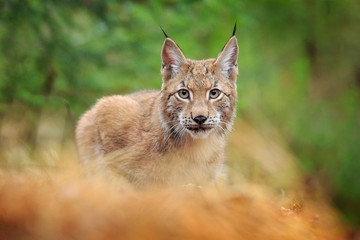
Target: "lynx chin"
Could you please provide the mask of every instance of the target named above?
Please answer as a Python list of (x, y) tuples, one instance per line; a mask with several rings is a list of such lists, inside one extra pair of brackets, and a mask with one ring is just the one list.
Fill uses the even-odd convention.
[(204, 60), (194, 60), (186, 58), (175, 42), (164, 33), (166, 38), (162, 47), (161, 54), (162, 62), (161, 66), (162, 84), (161, 90), (148, 90), (136, 92), (128, 95), (116, 95), (100, 98), (94, 106), (81, 117), (76, 128), (76, 141), (80, 157), (84, 163), (97, 163), (108, 169), (121, 175), (137, 188), (184, 185), (190, 184), (205, 185), (213, 182), (221, 176), (224, 159), (224, 152), (227, 132), (231, 130), (232, 123), (235, 116), (237, 99), (236, 82), (238, 71), (237, 63), (238, 53), (238, 45), (235, 33), (236, 25), (233, 34), (217, 57)]

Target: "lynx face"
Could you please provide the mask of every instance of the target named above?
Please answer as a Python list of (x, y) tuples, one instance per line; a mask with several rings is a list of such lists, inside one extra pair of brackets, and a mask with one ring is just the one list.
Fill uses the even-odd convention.
[(162, 49), (162, 68), (163, 84), (161, 92), (161, 107), (159, 112), (163, 127), (177, 138), (187, 135), (194, 137), (205, 137), (212, 132), (224, 133), (231, 128), (232, 120), (235, 115), (237, 95), (236, 89), (237, 65), (238, 47), (236, 37), (232, 36), (216, 59), (196, 60), (186, 59), (181, 51), (173, 40), (166, 38), (165, 42)]

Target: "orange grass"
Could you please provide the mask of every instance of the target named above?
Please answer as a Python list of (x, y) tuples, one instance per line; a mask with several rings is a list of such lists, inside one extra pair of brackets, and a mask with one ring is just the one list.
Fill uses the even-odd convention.
[(89, 240), (96, 239), (212, 239), (216, 240), (229, 239), (245, 240), (268, 239), (345, 239), (343, 227), (336, 213), (322, 197), (306, 196), (301, 178), (293, 156), (277, 136), (266, 137), (246, 122), (238, 120), (229, 139), (226, 157), (229, 168), (229, 185), (216, 188), (199, 188), (192, 186), (170, 189), (156, 189), (145, 191), (136, 191), (114, 176), (84, 173), (77, 164), (75, 145), (70, 141), (62, 142), (64, 130), (61, 117), (44, 114), (39, 123), (36, 147), (33, 151), (27, 147), (21, 129), (26, 129), (26, 121), (17, 122), (13, 118), (3, 119), (1, 128), (0, 171), (0, 239), (52, 240), (83, 239)]
[(42, 171), (33, 173), (0, 173), (0, 239), (133, 239), (247, 239), (343, 239), (341, 230), (333, 222), (329, 224), (313, 212), (309, 213), (299, 210), (299, 206), (292, 206), (284, 210), (261, 190), (248, 189), (249, 194), (239, 190), (200, 189), (195, 187), (184, 187), (176, 189), (162, 189), (143, 191), (135, 191), (129, 188), (122, 188), (107, 179), (97, 177), (92, 178), (75, 171), (70, 173), (63, 170), (51, 173)]

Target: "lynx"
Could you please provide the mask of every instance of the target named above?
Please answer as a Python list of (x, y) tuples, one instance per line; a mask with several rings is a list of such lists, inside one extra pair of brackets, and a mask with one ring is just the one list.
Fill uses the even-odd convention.
[(214, 182), (222, 173), (226, 135), (231, 129), (236, 112), (237, 91), (236, 90), (238, 47), (235, 31), (236, 25), (231, 37), (216, 58), (201, 60), (193, 60), (186, 58), (181, 50), (173, 40), (164, 32), (165, 39), (161, 52), (162, 66), (161, 64), (162, 86), (160, 91), (152, 90), (145, 90), (126, 95), (117, 95), (100, 98), (95, 105), (80, 118), (76, 129), (76, 141), (80, 157), (84, 163), (91, 163), (96, 162), (124, 177), (133, 185), (138, 188), (144, 188), (154, 186), (171, 186), (192, 184), (205, 185)]

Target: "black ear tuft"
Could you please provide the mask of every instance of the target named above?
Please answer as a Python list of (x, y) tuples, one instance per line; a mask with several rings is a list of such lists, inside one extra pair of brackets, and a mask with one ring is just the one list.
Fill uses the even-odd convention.
[(236, 23), (236, 21), (234, 27), (233, 31), (232, 36), (235, 36), (236, 32), (236, 26), (237, 28)]
[(165, 37), (165, 38), (169, 38), (169, 37), (162, 28), (163, 27), (159, 26), (161, 29)]

